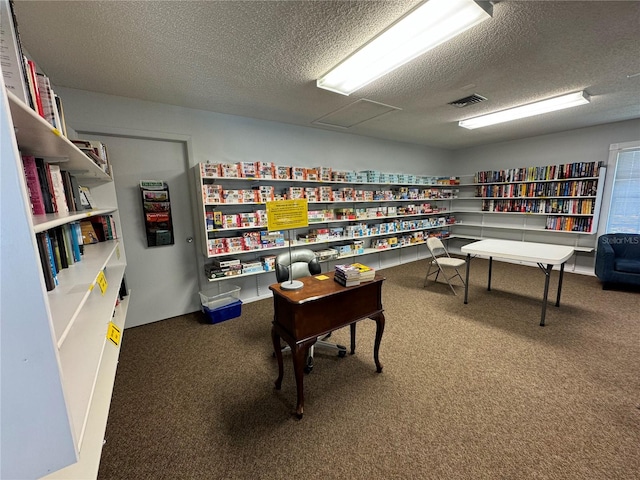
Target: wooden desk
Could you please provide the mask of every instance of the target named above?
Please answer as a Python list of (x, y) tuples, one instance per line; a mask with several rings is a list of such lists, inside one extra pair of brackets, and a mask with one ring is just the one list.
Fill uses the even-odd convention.
[(564, 269), (565, 262), (574, 255), (574, 248), (570, 246), (564, 246), (530, 242), (490, 239), (475, 242), (461, 247), (461, 251), (467, 254), (467, 262), (464, 304), (468, 303), (469, 270), (472, 255), (485, 256), (489, 257), (488, 285), (487, 290), (491, 290), (492, 261), (494, 257), (526, 262), (536, 263), (545, 275), (545, 282), (540, 326), (545, 326), (545, 321), (550, 275), (554, 265), (559, 265), (560, 269), (556, 303), (556, 307), (560, 307), (560, 302)]
[[(356, 322), (368, 318), (376, 321), (376, 334), (374, 348), (374, 359), (378, 374), (383, 370), (378, 355), (385, 324), (381, 298), (382, 283), (386, 279), (377, 273), (374, 280), (351, 287), (344, 287), (333, 280), (334, 272), (306, 277), (299, 279), (304, 284), (303, 288), (296, 290), (282, 290), (279, 283), (269, 286), (273, 293), (275, 313), (272, 328), (273, 347), (278, 361), (279, 375), (275, 382), (276, 389), (280, 390), (283, 376), (283, 362), (280, 339), (284, 339), (291, 348), (297, 391), (297, 401), (296, 416), (302, 419), (304, 402), (303, 383), (305, 361), (309, 347), (317, 341), (318, 337), (323, 336), (334, 330), (350, 325), (351, 333), (351, 354), (355, 354)], [(315, 278), (324, 276), (329, 278), (322, 280)]]

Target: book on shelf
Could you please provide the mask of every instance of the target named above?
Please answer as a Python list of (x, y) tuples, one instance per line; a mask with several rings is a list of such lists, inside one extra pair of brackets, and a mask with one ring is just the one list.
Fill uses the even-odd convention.
[(55, 255), (56, 261), (56, 265), (59, 271), (69, 267), (69, 264), (66, 247), (64, 240), (63, 231), (62, 226), (50, 229), (50, 234), (54, 248)]
[(68, 213), (69, 209), (66, 198), (64, 187), (64, 183), (61, 171), (60, 166), (56, 164), (48, 164), (49, 171), (53, 190), (53, 196), (55, 200), (56, 208), (56, 213)]
[(61, 227), (62, 231), (63, 240), (67, 258), (68, 265), (72, 265), (76, 263), (80, 259), (76, 259), (76, 255), (74, 250), (73, 241), (72, 225), (66, 224)]
[(86, 140), (76, 139), (70, 141), (75, 145), (100, 168), (109, 175), (111, 174), (111, 170), (110, 163), (108, 159), (107, 149), (106, 145), (99, 141), (95, 140)]
[(94, 244), (99, 242), (99, 238), (93, 223), (89, 220), (82, 220), (79, 222), (82, 236), (82, 244), (85, 245)]
[(47, 292), (55, 289), (56, 284), (52, 268), (50, 261), (49, 250), (47, 239), (47, 232), (40, 232), (36, 234), (36, 238), (41, 265)]
[(32, 214), (35, 215), (43, 215), (46, 213), (43, 193), (40, 181), (35, 157), (24, 155), (22, 157), (23, 168), (31, 206)]
[(49, 172), (48, 164), (41, 158), (36, 157), (35, 159), (38, 176), (43, 198), (46, 213), (56, 213), (54, 200), (51, 188), (51, 178)]
[(9, 0), (0, 0), (0, 62), (5, 88), (21, 100), (27, 105), (32, 106), (27, 80), (27, 76), (19, 33), (13, 7), (13, 1)]
[(77, 201), (76, 199), (79, 195), (78, 185), (76, 181), (74, 192), (74, 187), (72, 179), (73, 175), (69, 172), (61, 169), (61, 174), (63, 183), (65, 200), (69, 212), (73, 212), (78, 211), (79, 199)]
[(84, 253), (83, 235), (82, 234), (81, 226), (79, 221), (76, 221), (69, 224), (71, 228), (72, 243), (74, 255), (76, 262), (80, 261), (81, 257)]
[(79, 186), (80, 202), (83, 210), (89, 210), (94, 209), (96, 205), (91, 195), (90, 189), (85, 186)]
[(64, 114), (64, 110), (62, 100), (58, 95), (54, 93), (54, 98), (56, 105), (57, 109), (57, 113), (59, 117), (59, 128), (63, 136), (67, 137), (67, 131), (66, 122)]
[(45, 231), (44, 234), (46, 253), (47, 251), (47, 257), (51, 272), (53, 278), (54, 286), (58, 286), (58, 280), (57, 273), (58, 275), (58, 270), (56, 266), (54, 255), (53, 245), (52, 244), (50, 235), (48, 231)]
[(111, 215), (98, 215), (100, 216), (91, 217), (90, 221), (93, 225), (95, 231), (99, 241), (103, 241), (112, 240), (117, 238), (117, 234), (115, 228), (115, 221)]
[(29, 88), (33, 101), (33, 108), (40, 116), (44, 118), (44, 112), (41, 95), (39, 88), (39, 84), (37, 78), (37, 71), (35, 63), (31, 59), (26, 59), (27, 76), (29, 83)]

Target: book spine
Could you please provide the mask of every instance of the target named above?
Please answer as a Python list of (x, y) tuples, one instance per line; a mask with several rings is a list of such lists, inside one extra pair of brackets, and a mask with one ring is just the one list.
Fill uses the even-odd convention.
[(81, 227), (80, 222), (72, 222), (71, 224), (73, 228), (73, 235), (75, 236), (74, 247), (74, 252), (76, 256), (76, 261), (80, 261), (81, 257), (84, 253), (84, 248), (82, 231)]
[(13, 7), (13, 2), (9, 0), (0, 0), (0, 56), (2, 59), (2, 73), (6, 89), (14, 94), (27, 105), (31, 105), (29, 91), (27, 86), (24, 61), (20, 39)]
[(58, 280), (57, 276), (58, 270), (55, 265), (54, 254), (51, 238), (48, 232), (44, 232), (46, 243), (47, 253), (50, 266), (53, 278), (54, 284), (56, 287), (58, 284)]
[(46, 164), (42, 158), (36, 158), (35, 160), (38, 173), (38, 176), (43, 199), (45, 208), (45, 213), (55, 213), (53, 206), (51, 194), (49, 187), (49, 183), (47, 173)]
[(42, 99), (40, 94), (37, 76), (35, 63), (31, 60), (27, 60), (27, 66), (28, 68), (30, 85), (31, 85), (34, 97), (34, 110), (36, 110), (40, 116), (44, 117), (44, 112), (42, 103)]
[(69, 209), (66, 200), (63, 177), (62, 176), (60, 168), (58, 165), (51, 164), (49, 167), (52, 183), (54, 198), (55, 198), (56, 208), (58, 213), (65, 213), (69, 212)]
[(73, 265), (76, 261), (72, 239), (72, 227), (68, 224), (64, 224), (62, 228), (64, 243), (68, 265)]
[(43, 275), (47, 291), (52, 291), (56, 286), (51, 265), (49, 258), (49, 252), (45, 232), (41, 232), (36, 234), (36, 238)]
[(71, 179), (71, 174), (67, 171), (61, 171), (61, 174), (63, 182), (65, 200), (68, 210), (68, 211), (72, 212), (76, 211), (75, 199), (73, 197), (73, 189)]
[(57, 227), (53, 230), (53, 234), (55, 237), (56, 241), (59, 252), (59, 256), (60, 268), (64, 269), (69, 267), (69, 263), (67, 253), (64, 237), (63, 228), (61, 227)]
[(43, 113), (42, 114), (43, 118), (55, 128), (59, 128), (56, 122), (55, 106), (52, 91), (50, 85), (49, 78), (43, 74), (39, 73), (36, 73), (36, 78), (40, 95)]
[(44, 200), (42, 190), (39, 179), (38, 170), (36, 164), (35, 157), (31, 156), (22, 156), (23, 167), (31, 205), (33, 215), (43, 215), (46, 213)]
[(53, 211), (50, 213), (58, 213), (58, 207), (56, 199), (55, 192), (52, 175), (51, 174), (51, 165), (48, 163), (44, 163), (46, 175), (47, 183), (51, 200), (52, 206)]

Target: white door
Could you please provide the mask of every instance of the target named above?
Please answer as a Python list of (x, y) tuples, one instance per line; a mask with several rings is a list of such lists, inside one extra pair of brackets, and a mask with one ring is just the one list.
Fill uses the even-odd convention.
[[(127, 263), (126, 276), (127, 286), (132, 292), (127, 315), (126, 328), (141, 325), (200, 310), (198, 291), (197, 254), (194, 238), (192, 207), (185, 142), (86, 134), (82, 133), (81, 138), (100, 140), (107, 146), (108, 155), (114, 171), (114, 178)], [(147, 246), (139, 184), (141, 180), (157, 180), (167, 182), (169, 189), (174, 237), (174, 244), (154, 247)]]

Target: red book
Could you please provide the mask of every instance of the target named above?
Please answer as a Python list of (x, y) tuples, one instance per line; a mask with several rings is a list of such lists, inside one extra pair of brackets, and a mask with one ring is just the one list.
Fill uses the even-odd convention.
[(42, 215), (46, 214), (43, 195), (36, 165), (35, 157), (31, 156), (22, 156), (23, 167), (27, 186), (28, 188), (32, 211), (33, 215)]
[(44, 111), (38, 83), (35, 63), (31, 60), (27, 60), (27, 64), (29, 73), (29, 79), (33, 89), (35, 96), (34, 102), (36, 106), (36, 110), (44, 119)]

